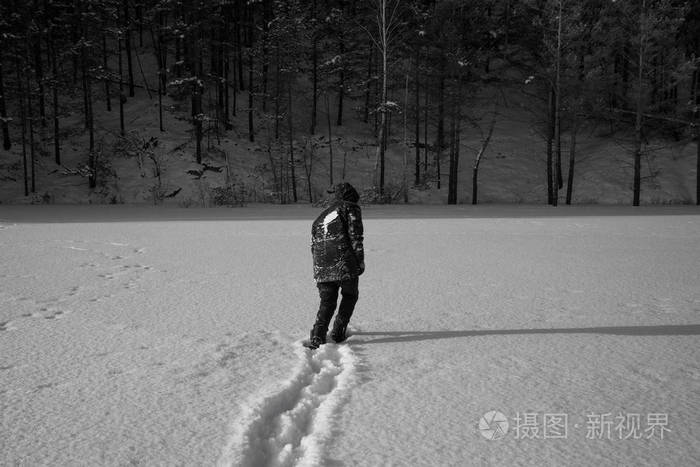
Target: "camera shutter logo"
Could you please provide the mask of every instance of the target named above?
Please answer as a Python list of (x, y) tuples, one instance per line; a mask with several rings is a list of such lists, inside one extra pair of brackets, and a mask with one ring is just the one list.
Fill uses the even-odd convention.
[(479, 431), (484, 438), (491, 440), (497, 440), (502, 438), (507, 434), (509, 426), (507, 418), (504, 414), (496, 410), (492, 410), (484, 414), (479, 421)]

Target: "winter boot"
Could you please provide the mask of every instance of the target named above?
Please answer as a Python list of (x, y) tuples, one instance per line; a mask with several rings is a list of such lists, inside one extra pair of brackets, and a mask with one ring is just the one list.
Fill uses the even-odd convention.
[(331, 332), (331, 337), (335, 343), (339, 343), (344, 342), (347, 338), (347, 323), (342, 322), (336, 318), (334, 322), (333, 328)]
[(321, 345), (325, 344), (321, 338), (317, 336), (312, 336), (309, 340), (304, 342), (303, 344), (304, 346), (313, 350), (318, 349)]
[(311, 332), (307, 347), (312, 349), (316, 349), (322, 345), (326, 343), (325, 333), (321, 334), (321, 333), (317, 326), (314, 326)]

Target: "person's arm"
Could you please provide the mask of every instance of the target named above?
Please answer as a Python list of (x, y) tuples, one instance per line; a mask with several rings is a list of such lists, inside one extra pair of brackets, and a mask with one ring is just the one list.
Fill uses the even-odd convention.
[(364, 261), (363, 234), (363, 225), (361, 212), (361, 208), (356, 204), (350, 204), (348, 210), (348, 234), (351, 246), (355, 254), (360, 270), (360, 275), (364, 270), (365, 266)]

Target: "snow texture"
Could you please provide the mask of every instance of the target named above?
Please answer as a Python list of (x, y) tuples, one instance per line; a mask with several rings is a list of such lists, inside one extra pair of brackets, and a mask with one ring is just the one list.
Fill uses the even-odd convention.
[(248, 466), (271, 465), (280, 466), (301, 465), (321, 465), (332, 432), (334, 416), (339, 416), (338, 409), (345, 399), (354, 382), (356, 359), (350, 347), (346, 345), (338, 346), (328, 344), (313, 352), (296, 343), (296, 348), (299, 360), (293, 376), (285, 383), (280, 391), (253, 402), (243, 408), (244, 415), (234, 425), (231, 439), (220, 460), (219, 465)]
[[(319, 303), (308, 248), (309, 227), (319, 210), (307, 207), (253, 207), (237, 209), (193, 210), (113, 207), (0, 207), (0, 465), (360, 465), (696, 465), (700, 464), (700, 213), (696, 207), (653, 208), (439, 207), (363, 207), (367, 269), (360, 280), (360, 297), (353, 320), (354, 332), (346, 344), (329, 344), (313, 352), (299, 345), (311, 326)], [(628, 439), (587, 437), (590, 414), (667, 414), (666, 435)], [(515, 437), (515, 417), (524, 414), (567, 413), (568, 437), (561, 439)], [(511, 427), (499, 440), (490, 440), (478, 429), (481, 417), (495, 410), (504, 414)]]

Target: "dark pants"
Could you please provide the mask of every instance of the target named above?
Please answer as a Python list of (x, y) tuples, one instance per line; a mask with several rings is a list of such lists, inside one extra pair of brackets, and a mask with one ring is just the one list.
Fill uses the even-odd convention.
[(320, 297), (320, 304), (315, 323), (312, 332), (312, 336), (318, 336), (325, 340), (330, 321), (336, 308), (339, 289), (342, 297), (334, 323), (334, 329), (344, 331), (353, 313), (355, 305), (359, 296), (358, 286), (359, 280), (357, 277), (349, 280), (317, 283)]

